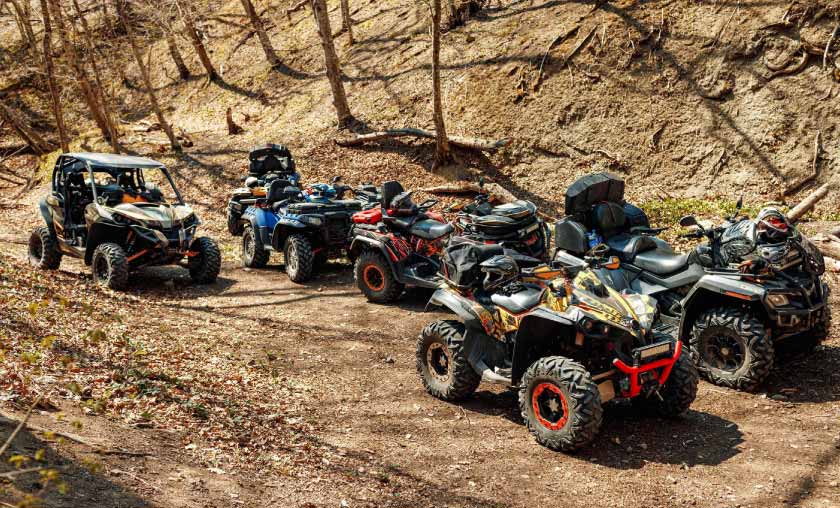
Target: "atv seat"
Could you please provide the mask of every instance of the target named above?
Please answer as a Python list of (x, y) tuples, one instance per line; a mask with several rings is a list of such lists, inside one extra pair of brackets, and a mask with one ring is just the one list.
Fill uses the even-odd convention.
[(661, 249), (656, 249), (637, 254), (633, 263), (638, 267), (659, 275), (667, 275), (681, 270), (688, 265), (688, 254), (677, 254)]
[(594, 228), (601, 232), (603, 238), (608, 238), (623, 228), (626, 221), (626, 217), (622, 205), (614, 202), (604, 202), (595, 206), (592, 211), (592, 221)]
[(515, 314), (524, 312), (538, 305), (544, 290), (536, 286), (527, 285), (522, 291), (514, 293), (509, 296), (498, 294), (491, 295), (491, 301), (495, 304)]
[(624, 233), (607, 238), (606, 243), (610, 248), (612, 252), (619, 256), (620, 260), (624, 262), (631, 262), (635, 260), (639, 253), (655, 250), (658, 246), (653, 239), (644, 235), (632, 235)]
[(427, 220), (421, 220), (414, 222), (410, 229), (410, 233), (420, 238), (428, 240), (433, 240), (444, 236), (450, 233), (455, 229), (452, 223), (443, 223), (429, 219)]

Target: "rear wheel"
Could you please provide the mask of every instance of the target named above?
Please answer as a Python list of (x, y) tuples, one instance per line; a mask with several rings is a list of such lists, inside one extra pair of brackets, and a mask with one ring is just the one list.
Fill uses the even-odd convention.
[(91, 266), (94, 282), (103, 287), (107, 287), (113, 290), (121, 290), (126, 287), (128, 279), (128, 262), (124, 251), (119, 245), (112, 243), (105, 243), (98, 245), (93, 254)]
[(57, 247), (48, 227), (39, 227), (32, 231), (28, 244), (28, 258), (31, 265), (43, 270), (55, 270), (59, 268), (62, 257), (61, 253)]
[(250, 268), (260, 268), (265, 267), (269, 260), (271, 252), (263, 248), (256, 238), (256, 233), (251, 225), (249, 224), (244, 227), (242, 234), (241, 253), (241, 258), (243, 266)]
[(206, 237), (200, 237), (194, 241), (191, 250), (194, 255), (189, 258), (188, 265), (190, 275), (194, 282), (201, 284), (209, 284), (215, 282), (221, 269), (221, 253), (215, 241)]
[(238, 212), (228, 207), (227, 216), (227, 226), (230, 234), (234, 236), (238, 236), (242, 234), (244, 230), (243, 225), (241, 219), (241, 213)]
[(442, 400), (451, 401), (463, 399), (473, 394), (479, 385), (481, 378), (469, 363), (464, 348), (464, 325), (458, 321), (442, 320), (431, 323), (425, 327), (421, 333), (416, 346), (416, 367), (425, 388), (430, 394)]
[(405, 288), (404, 284), (397, 281), (388, 262), (381, 253), (370, 250), (365, 250), (360, 254), (355, 263), (354, 270), (354, 277), (359, 288), (369, 301), (377, 303), (386, 303), (394, 301), (398, 298)]
[(691, 355), (701, 374), (711, 382), (718, 385), (748, 391), (755, 390), (768, 376), (772, 368), (774, 360), (774, 349), (771, 336), (761, 320), (741, 309), (734, 307), (717, 307), (703, 312), (694, 323), (690, 336)]
[(520, 410), (529, 430), (539, 443), (554, 450), (571, 451), (586, 445), (594, 439), (600, 429), (603, 411), (599, 391), (587, 370), (579, 363), (564, 357), (554, 356), (541, 358), (530, 366), (523, 377), (519, 394)]
[(675, 363), (665, 384), (655, 393), (646, 398), (640, 397), (632, 399), (634, 404), (638, 406), (643, 410), (652, 412), (664, 418), (674, 418), (680, 416), (686, 412), (695, 399), (697, 394), (699, 374), (687, 349), (683, 349), (680, 356)]
[(304, 282), (311, 277), (313, 269), (315, 257), (309, 239), (302, 235), (291, 235), (286, 239), (284, 250), (284, 258), (287, 274), (292, 281), (298, 283)]

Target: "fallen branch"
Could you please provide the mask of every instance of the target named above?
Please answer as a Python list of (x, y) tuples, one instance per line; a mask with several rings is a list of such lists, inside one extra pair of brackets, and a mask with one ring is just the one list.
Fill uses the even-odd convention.
[[(422, 129), (412, 128), (404, 128), (400, 129), (392, 129), (384, 131), (380, 131), (364, 134), (357, 134), (349, 138), (335, 139), (335, 143), (340, 146), (347, 147), (358, 146), (366, 143), (379, 141), (384, 139), (404, 137), (416, 137), (430, 139), (435, 139), (436, 135), (434, 131), (427, 131)], [(449, 136), (449, 143), (456, 146), (464, 148), (482, 151), (493, 151), (506, 146), (511, 142), (510, 138), (492, 141), (476, 138), (471, 138), (456, 136)]]
[(806, 213), (813, 209), (815, 205), (827, 195), (829, 190), (829, 184), (827, 183), (820, 186), (820, 187), (810, 194), (797, 205), (787, 214), (787, 218), (791, 221), (795, 221), (802, 217)]
[(0, 448), (0, 458), (4, 454), (18, 434), (26, 425), (31, 416), (31, 415), (34, 410), (40, 403), (42, 399), (42, 396), (39, 396), (35, 401), (29, 408), (23, 419), (19, 423), (11, 434), (6, 440)]
[(799, 62), (795, 65), (791, 67), (787, 67), (780, 70), (774, 72), (770, 74), (767, 79), (769, 81), (774, 79), (780, 76), (786, 75), (790, 75), (795, 74), (802, 71), (806, 67), (811, 54), (803, 48), (802, 56)]
[(834, 259), (840, 259), (840, 242), (833, 240), (826, 236), (821, 234), (819, 234), (810, 238), (814, 243), (814, 244), (823, 255)]
[(831, 45), (837, 36), (840, 31), (840, 23), (838, 23), (832, 33), (826, 45), (823, 55), (823, 70), (827, 69), (828, 61), (828, 57)]
[(840, 272), (840, 261), (831, 257), (824, 255), (824, 259), (827, 270), (834, 272)]
[(286, 11), (287, 20), (291, 21), (291, 14), (303, 8), (308, 4), (310, 0), (302, 0), (290, 7)]
[[(117, 448), (106, 448), (99, 444), (91, 442), (80, 436), (70, 433), (52, 430), (34, 425), (26, 425), (29, 430), (54, 437), (60, 437), (91, 448), (93, 453), (104, 455), (117, 455), (139, 457), (144, 457), (154, 455), (147, 452), (135, 452)], [(0, 416), (0, 423), (14, 423), (14, 420)]]
[[(421, 191), (431, 194), (451, 194), (455, 195), (466, 194), (478, 194), (483, 190), (477, 183), (469, 182), (456, 182), (458, 183), (447, 184), (421, 189)], [(519, 198), (497, 183), (485, 183), (483, 191), (489, 195), (491, 202), (511, 203), (517, 201)], [(538, 211), (538, 215), (546, 219), (553, 221), (558, 219), (542, 212)]]
[(565, 40), (577, 32), (579, 28), (579, 24), (567, 32), (560, 34), (554, 39), (551, 42), (547, 48), (541, 60), (537, 77), (533, 88), (536, 89), (542, 81), (544, 65), (548, 58), (551, 51), (555, 45)]

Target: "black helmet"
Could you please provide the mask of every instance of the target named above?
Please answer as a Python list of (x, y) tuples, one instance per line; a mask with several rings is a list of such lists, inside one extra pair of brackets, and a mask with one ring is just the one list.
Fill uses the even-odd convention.
[(483, 282), (483, 288), (488, 291), (494, 290), (516, 280), (519, 274), (519, 268), (513, 257), (499, 254), (491, 257), (480, 264), (480, 271), (485, 274)]
[(766, 240), (772, 242), (779, 242), (787, 238), (790, 234), (791, 227), (786, 217), (777, 209), (773, 207), (768, 207), (761, 210), (757, 217), (756, 222), (758, 233)]

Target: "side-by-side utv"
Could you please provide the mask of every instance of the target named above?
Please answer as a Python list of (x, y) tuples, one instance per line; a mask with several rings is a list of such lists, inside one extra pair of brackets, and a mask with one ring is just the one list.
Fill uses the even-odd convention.
[(57, 270), (64, 255), (83, 259), (92, 269), (94, 281), (112, 289), (122, 289), (126, 286), (129, 273), (146, 266), (175, 264), (185, 261), (191, 277), (196, 283), (213, 283), (216, 279), (221, 267), (221, 256), (217, 244), (210, 238), (196, 236), (200, 222), (190, 206), (184, 202), (170, 175), (163, 164), (147, 158), (95, 153), (69, 153), (59, 156), (53, 170), (50, 194), (40, 201), (40, 209), (46, 224), (32, 232), (29, 242), (29, 261), (41, 269)]

